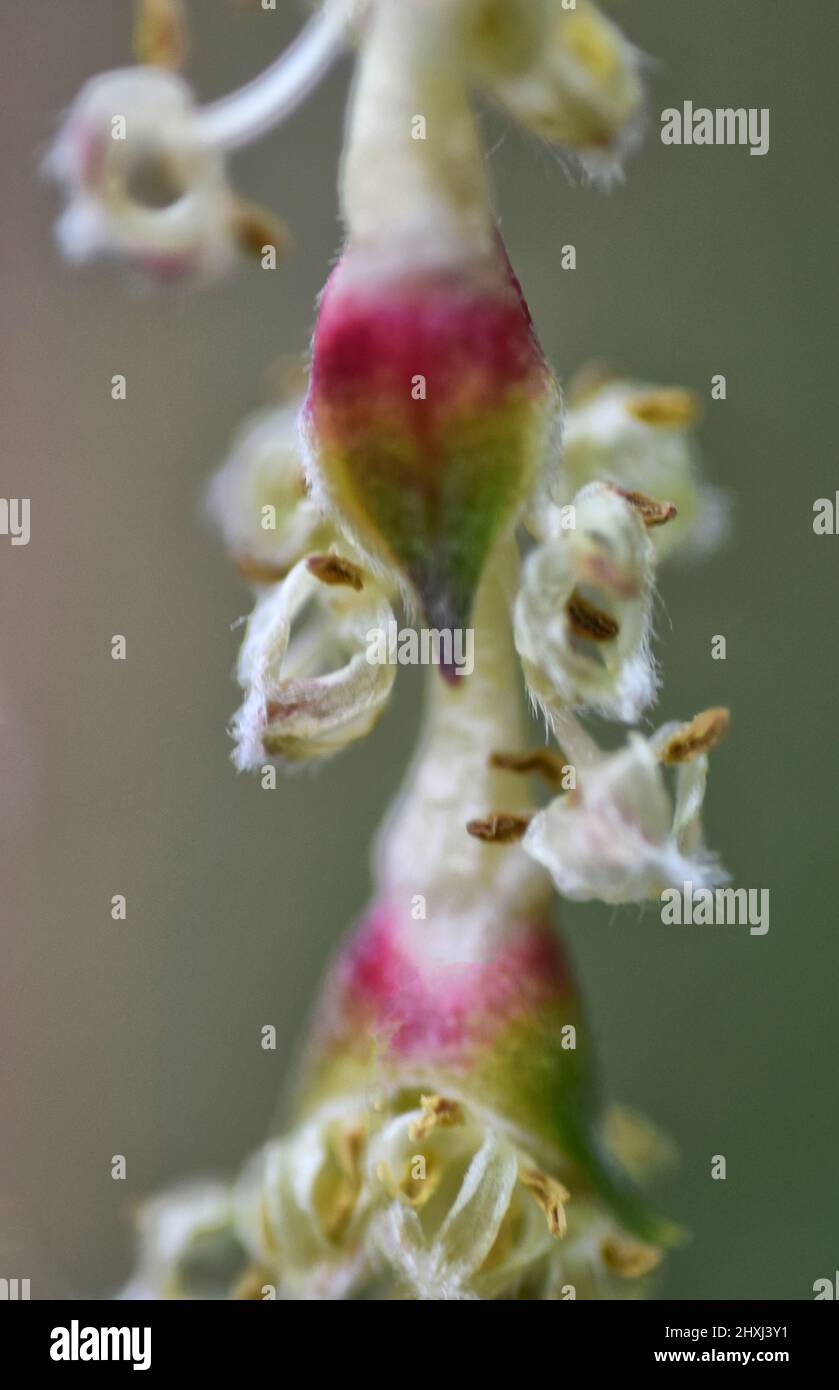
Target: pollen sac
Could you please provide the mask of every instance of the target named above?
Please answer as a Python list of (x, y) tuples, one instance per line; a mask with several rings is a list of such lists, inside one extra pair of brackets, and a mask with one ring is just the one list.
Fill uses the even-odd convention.
[(472, 277), (436, 272), (379, 283), (353, 274), (350, 251), (325, 289), (315, 336), (310, 393), (304, 415), (312, 482), (351, 537), (378, 565), (396, 573), (434, 629), (467, 627), (475, 591), (495, 539), (516, 518), (558, 429), (559, 391), (537, 342), (522, 294), (500, 246), (491, 266)]

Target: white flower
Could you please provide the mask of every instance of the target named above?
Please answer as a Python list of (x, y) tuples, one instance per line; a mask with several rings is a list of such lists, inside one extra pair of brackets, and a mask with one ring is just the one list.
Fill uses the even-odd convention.
[(636, 490), (674, 503), (677, 513), (667, 526), (655, 529), (654, 541), (659, 557), (679, 549), (701, 554), (719, 541), (725, 526), (722, 495), (703, 481), (693, 428), (699, 416), (699, 402), (691, 392), (678, 388), (666, 388), (625, 381), (604, 381), (589, 392), (581, 391), (576, 400), (572, 383), (566, 417), (561, 468), (556, 502), (568, 503), (578, 489), (594, 479), (609, 481), (627, 490)]
[(230, 458), (213, 478), (207, 497), (208, 509), (241, 573), (256, 584), (282, 578), (305, 553), (328, 548), (337, 537), (333, 527), (326, 521), (308, 491), (304, 475), (297, 419), (303, 396), (296, 395), (284, 404), (265, 410), (246, 422), (234, 440)]
[[(239, 657), (238, 679), (247, 696), (232, 725), (236, 744), (235, 760), (240, 769), (258, 768), (270, 757), (292, 761), (328, 757), (369, 732), (383, 711), (394, 681), (396, 666), (368, 660), (372, 632), (386, 631), (394, 613), (378, 582), (352, 562), (333, 552), (299, 561), (284, 580), (264, 592), (251, 615)], [(308, 617), (293, 633), (292, 628), (307, 609)]]
[[(707, 776), (707, 751), (722, 735), (728, 724), (727, 712), (713, 709), (685, 726), (667, 724), (650, 741), (633, 732), (624, 748), (577, 767), (577, 789), (553, 800), (532, 818), (522, 842), (523, 849), (549, 871), (560, 893), (573, 900), (598, 899), (611, 905), (656, 899), (666, 887), (682, 887), (687, 880), (706, 888), (725, 879), (719, 864), (703, 848), (701, 814)], [(662, 762), (677, 762), (675, 804), (667, 788)]]
[(322, 1112), (281, 1141), (268, 1144), (246, 1165), (235, 1192), (237, 1230), (259, 1268), (267, 1270), (284, 1297), (332, 1299), (348, 1296), (368, 1273), (368, 1263), (361, 1239), (365, 1206), (362, 1196), (361, 1158), (367, 1131), (367, 1121), (351, 1105)]
[(126, 1299), (224, 1299), (245, 1272), (248, 1258), (246, 1250), (233, 1229), (233, 1205), (231, 1188), (226, 1184), (209, 1179), (186, 1182), (145, 1204), (139, 1213), (139, 1252), (137, 1273), (121, 1293)]
[[(497, 70), (490, 75), (489, 90), (519, 121), (539, 135), (572, 151), (591, 175), (610, 177), (620, 172), (621, 158), (632, 149), (639, 137), (643, 105), (640, 55), (618, 28), (587, 0), (578, 0), (572, 9), (559, 0), (513, 0), (513, 8), (520, 11), (516, 43), (498, 43), (485, 49), (490, 63), (494, 57)], [(484, 11), (496, 10), (510, 22), (510, 0), (485, 0)]]
[(235, 1191), (236, 1229), (256, 1268), (275, 1281), (280, 1298), (331, 1299), (359, 1295), (441, 1301), (563, 1298), (576, 1297), (623, 1296), (620, 1281), (642, 1277), (657, 1264), (661, 1250), (629, 1237), (592, 1194), (570, 1195), (558, 1177), (546, 1171), (501, 1124), (463, 1104), (437, 1094), (391, 1101), (359, 1113), (350, 1099), (320, 1109), (285, 1139), (269, 1144), (247, 1165)]
[(378, 1208), (370, 1222), (370, 1243), (389, 1267), (398, 1287), (418, 1299), (486, 1299), (542, 1296), (558, 1238), (564, 1233), (566, 1190), (558, 1180), (547, 1175), (498, 1128), (494, 1128), (460, 1104), (429, 1096), (420, 1108), (391, 1118), (371, 1142), (367, 1157), (367, 1181), (379, 1188)]
[(237, 200), (228, 185), (222, 155), (201, 135), (191, 89), (178, 75), (153, 67), (134, 67), (102, 74), (89, 81), (76, 99), (47, 158), (47, 170), (63, 184), (70, 201), (56, 228), (60, 245), (70, 260), (85, 261), (102, 254), (126, 258), (148, 273), (164, 280), (190, 274), (211, 275), (223, 273), (233, 261), (237, 245)]
[(573, 527), (550, 534), (528, 557), (514, 611), (515, 640), (531, 695), (551, 715), (565, 708), (588, 706), (604, 714), (629, 722), (635, 719), (656, 694), (656, 676), (649, 648), (653, 584), (653, 546), (639, 509), (611, 487), (596, 482), (583, 489), (574, 500)]

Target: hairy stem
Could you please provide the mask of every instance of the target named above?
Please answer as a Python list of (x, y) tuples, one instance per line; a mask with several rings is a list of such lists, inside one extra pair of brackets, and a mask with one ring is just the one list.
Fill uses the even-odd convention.
[(381, 895), (406, 912), (417, 894), (425, 897), (427, 909), (421, 935), (429, 949), (443, 949), (460, 959), (482, 955), (498, 931), (542, 904), (549, 892), (545, 877), (516, 846), (486, 845), (466, 834), (466, 822), (494, 810), (524, 812), (530, 808), (527, 778), (489, 765), (492, 752), (522, 747), (522, 708), (519, 673), (510, 624), (510, 604), (520, 565), (513, 540), (508, 538), (497, 551), (482, 580), (474, 613), (475, 671), (460, 678), (454, 687), (443, 681), (435, 668), (429, 668), (425, 724), (419, 747), (402, 791), (379, 836), (376, 854), (377, 887)]

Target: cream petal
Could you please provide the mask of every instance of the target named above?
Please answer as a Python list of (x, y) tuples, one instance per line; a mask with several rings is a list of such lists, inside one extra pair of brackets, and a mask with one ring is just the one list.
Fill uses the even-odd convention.
[(532, 698), (554, 719), (563, 709), (589, 707), (607, 716), (631, 723), (654, 698), (658, 681), (649, 648), (653, 589), (652, 545), (644, 525), (633, 506), (610, 487), (595, 483), (581, 490), (574, 501), (575, 527), (557, 531), (533, 550), (526, 561), (514, 611), (514, 637)]
[(566, 413), (562, 460), (553, 509), (546, 508), (534, 519), (539, 531), (556, 524), (561, 504), (568, 504), (576, 491), (596, 478), (675, 504), (676, 516), (665, 525), (652, 528), (652, 537), (657, 556), (664, 557), (679, 552), (690, 556), (708, 553), (724, 535), (726, 521), (723, 494), (704, 480), (695, 431), (701, 408), (692, 392), (630, 381), (606, 379), (575, 401), (573, 382), (569, 389), (570, 403)]
[(230, 457), (213, 478), (207, 496), (207, 509), (244, 577), (256, 583), (271, 582), (283, 577), (308, 551), (327, 550), (336, 540), (336, 530), (327, 522), (309, 494), (305, 482), (298, 423), (302, 395), (296, 393), (287, 402), (264, 411), (247, 421), (234, 440)]
[(607, 903), (642, 902), (656, 898), (665, 886), (680, 887), (689, 880), (700, 886), (720, 879), (720, 867), (702, 851), (697, 829), (705, 783), (704, 756), (680, 766), (677, 772), (677, 800), (675, 812), (658, 757), (659, 736), (649, 741), (634, 733), (625, 747), (580, 771), (576, 792), (553, 800), (532, 818), (521, 847), (549, 871), (559, 891), (568, 898), (580, 900), (598, 899)]
[[(375, 581), (367, 575), (360, 591), (324, 583), (311, 573), (305, 560), (294, 566), (287, 578), (264, 593), (251, 616), (239, 659), (238, 676), (247, 698), (232, 722), (236, 745), (235, 761), (241, 769), (259, 767), (272, 758), (296, 761), (330, 756), (369, 731), (384, 710), (395, 676), (395, 665), (368, 659), (372, 633), (386, 632), (394, 614)], [(292, 634), (293, 625), (310, 604), (314, 613), (298, 634)]]

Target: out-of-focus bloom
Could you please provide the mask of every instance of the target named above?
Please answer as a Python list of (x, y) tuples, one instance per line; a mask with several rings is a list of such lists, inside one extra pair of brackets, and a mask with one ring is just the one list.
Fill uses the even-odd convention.
[[(390, 692), (396, 667), (368, 661), (370, 630), (386, 631), (393, 615), (386, 596), (372, 576), (335, 552), (298, 561), (286, 578), (263, 593), (251, 615), (239, 657), (238, 679), (247, 696), (233, 723), (236, 762), (240, 769), (261, 767), (271, 757), (291, 762), (329, 756), (369, 732), (382, 712)], [(311, 610), (296, 632), (292, 628), (306, 609)]]
[(590, 388), (570, 386), (556, 501), (566, 504), (585, 483), (598, 479), (673, 502), (677, 513), (672, 521), (653, 534), (657, 553), (662, 557), (677, 551), (700, 553), (716, 545), (724, 529), (724, 508), (721, 493), (703, 480), (694, 429), (700, 413), (699, 402), (691, 391), (609, 379), (597, 382)]
[[(619, 172), (621, 159), (639, 138), (643, 107), (640, 55), (618, 28), (587, 0), (578, 0), (573, 8), (554, 0), (491, 0), (482, 7), (484, 41), (482, 52), (487, 66), (489, 91), (528, 129), (576, 154), (590, 174), (609, 177)], [(519, 42), (512, 44), (497, 41), (490, 20), (496, 15), (502, 39), (516, 16)]]
[(90, 80), (80, 92), (47, 159), (46, 169), (63, 184), (70, 202), (56, 227), (60, 246), (71, 260), (84, 261), (100, 255), (122, 256), (159, 279), (222, 274), (236, 255), (240, 212), (238, 201), (228, 184), (222, 155), (203, 139), (195, 118), (195, 106), (190, 88), (177, 74), (153, 67), (135, 67), (106, 73)]
[[(359, 47), (339, 188), (347, 242), (319, 304), (308, 392), (299, 416), (308, 494), (301, 483), (294, 401), (255, 422), (214, 484), (210, 504), (235, 558), (259, 591), (238, 664), (245, 700), (233, 723), (239, 768), (326, 757), (369, 731), (388, 699), (396, 667), (370, 657), (393, 622), (391, 596), (399, 590), (438, 632), (474, 625), (478, 646), (468, 679), (432, 682), (421, 749), (376, 844), (374, 898), (329, 971), (300, 1072), (290, 1134), (262, 1148), (232, 1189), (213, 1190), (207, 1210), (184, 1202), (145, 1213), (147, 1284), (181, 1296), (208, 1226), (217, 1234), (218, 1263), (203, 1287), (220, 1289), (224, 1267), (240, 1297), (465, 1299), (613, 1297), (639, 1292), (675, 1233), (633, 1186), (646, 1146), (609, 1132), (600, 1109), (591, 1035), (567, 961), (549, 920), (552, 881), (570, 897), (640, 902), (676, 882), (713, 883), (720, 871), (703, 847), (700, 817), (709, 751), (728, 721), (718, 710), (606, 754), (592, 744), (572, 713), (579, 706), (633, 720), (656, 692), (649, 642), (655, 550), (651, 532), (683, 506), (692, 525), (701, 509), (685, 434), (690, 396), (631, 386), (598, 454), (582, 412), (604, 398), (578, 399), (569, 430), (570, 457), (559, 476), (560, 394), (500, 238), (472, 101), (474, 87), (489, 91), (531, 129), (571, 150), (590, 171), (614, 172), (637, 131), (641, 94), (637, 53), (586, 0), (326, 0), (290, 51), (241, 93), (175, 122), (164, 149), (198, 131), (209, 159), (263, 133), (302, 98), (350, 37)], [(530, 689), (574, 762), (573, 790), (534, 814), (521, 774), (535, 765), (520, 749), (518, 651)], [(527, 510), (539, 543), (521, 570), (514, 529)], [(110, 183), (129, 188), (129, 174), (117, 161)], [(675, 805), (661, 765), (676, 764)], [(542, 749), (550, 773), (559, 754)]]
[[(703, 848), (701, 814), (707, 776), (707, 753), (729, 726), (725, 710), (710, 710), (685, 726), (666, 724), (651, 740), (633, 732), (623, 749), (598, 756), (592, 763), (576, 767), (577, 787), (534, 815), (522, 840), (522, 848), (548, 870), (561, 894), (575, 900), (597, 899), (612, 904), (653, 900), (667, 887), (682, 886), (689, 880), (699, 887), (710, 887), (725, 877), (717, 861)], [(675, 803), (668, 790), (661, 763), (676, 763)]]
[(285, 1297), (342, 1298), (369, 1278), (369, 1259), (362, 1243), (370, 1198), (363, 1190), (362, 1162), (370, 1123), (368, 1114), (352, 1098), (346, 1103), (327, 1108), (281, 1141), (269, 1143), (248, 1162), (235, 1188), (236, 1227), (257, 1266), (265, 1269)]
[(290, 399), (247, 420), (234, 440), (230, 457), (213, 478), (208, 494), (208, 508), (241, 574), (255, 584), (269, 583), (283, 577), (307, 552), (326, 551), (337, 538), (336, 531), (323, 516), (309, 494), (304, 474), (298, 427), (302, 396), (295, 393)]
[[(559, 529), (534, 549), (526, 562), (514, 613), (515, 640), (531, 695), (549, 713), (585, 705), (628, 722), (635, 719), (656, 694), (656, 675), (649, 648), (653, 584), (653, 546), (642, 510), (620, 492), (602, 483), (591, 483), (576, 494), (570, 529)], [(668, 519), (669, 509), (658, 507), (658, 519)], [(649, 508), (657, 508), (649, 499), (643, 499)]]
[(161, 281), (190, 276), (209, 278), (222, 274), (231, 264), (238, 249), (260, 256), (271, 250), (274, 256), (284, 247), (288, 235), (277, 217), (237, 199), (227, 183), (224, 154), (258, 139), (298, 106), (343, 50), (359, 7), (357, 0), (328, 0), (292, 43), (256, 80), (209, 106), (198, 108), (188, 85), (171, 69), (180, 65), (187, 46), (185, 14), (177, 0), (141, 0), (135, 32), (135, 50), (142, 65), (100, 75), (88, 82), (77, 97), (46, 161), (46, 169), (64, 186), (69, 204), (57, 227), (58, 242), (71, 260), (84, 261), (101, 254), (121, 257)]
[(137, 1271), (121, 1296), (130, 1299), (219, 1299), (228, 1297), (250, 1264), (248, 1252), (234, 1230), (234, 1209), (230, 1186), (218, 1181), (198, 1180), (183, 1184), (144, 1204), (139, 1214), (139, 1254)]

